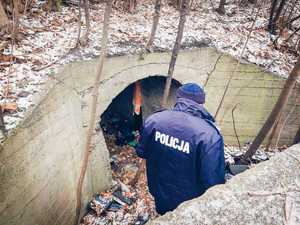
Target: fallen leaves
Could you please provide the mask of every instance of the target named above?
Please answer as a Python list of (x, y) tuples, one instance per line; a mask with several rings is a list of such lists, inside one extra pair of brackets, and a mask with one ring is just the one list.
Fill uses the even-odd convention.
[(0, 105), (2, 112), (9, 112), (7, 113), (16, 112), (18, 108), (18, 107), (17, 103), (9, 102), (11, 103), (6, 103), (0, 104)]

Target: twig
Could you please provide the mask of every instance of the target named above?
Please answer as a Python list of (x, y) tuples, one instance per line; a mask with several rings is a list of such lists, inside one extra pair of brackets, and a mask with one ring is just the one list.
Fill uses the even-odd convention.
[(237, 103), (232, 110), (232, 117), (234, 132), (239, 146), (240, 152), (241, 150), (241, 146), (238, 135), (237, 133), (235, 120), (234, 113), (235, 110), (239, 104), (240, 103)]
[(282, 127), (281, 125), (277, 138), (276, 143), (275, 145), (277, 149), (278, 145), (283, 129), (285, 126), (287, 122), (287, 121), (292, 113), (293, 113), (296, 107), (296, 105), (294, 105), (288, 114), (283, 122)]
[(2, 107), (0, 104), (0, 129), (4, 137), (5, 135), (6, 137), (6, 130), (4, 121), (4, 117), (2, 109)]
[(62, 54), (59, 58), (52, 62), (47, 65), (46, 65), (43, 67), (35, 69), (31, 69), (34, 71), (38, 72), (42, 70), (46, 69), (56, 64), (61, 60), (69, 55), (69, 54), (73, 52), (74, 48), (71, 48), (68, 52), (63, 55)]
[(207, 87), (206, 86), (208, 83), (211, 75), (216, 69), (216, 67), (223, 55), (224, 54), (222, 54), (218, 56), (217, 60), (216, 60), (212, 69), (207, 75), (207, 78), (203, 87)]
[(300, 27), (296, 29), (285, 41), (286, 42), (288, 42), (299, 30), (300, 32)]

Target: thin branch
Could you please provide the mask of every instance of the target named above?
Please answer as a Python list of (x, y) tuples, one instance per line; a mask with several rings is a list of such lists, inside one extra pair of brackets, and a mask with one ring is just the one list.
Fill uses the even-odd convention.
[(218, 64), (223, 55), (224, 54), (220, 54), (215, 62), (213, 67), (211, 71), (207, 74), (207, 78), (203, 87), (206, 87), (213, 72), (215, 71)]
[(2, 134), (5, 138), (6, 134), (6, 130), (4, 121), (4, 117), (2, 107), (0, 104), (0, 129), (2, 133)]
[(240, 103), (237, 103), (232, 110), (232, 118), (234, 131), (239, 147), (240, 152), (241, 150), (241, 146), (237, 132), (236, 127), (235, 119), (234, 114), (234, 112), (239, 104)]
[(300, 32), (300, 27), (296, 29), (285, 41), (286, 42), (288, 42), (299, 30)]
[(281, 125), (277, 138), (276, 143), (275, 145), (277, 149), (279, 142), (279, 141), (281, 137), (282, 132), (289, 118), (294, 111), (296, 107), (296, 105), (294, 105), (288, 114), (283, 122), (282, 127)]
[(98, 103), (100, 83), (102, 73), (105, 59), (107, 54), (108, 36), (108, 32), (109, 26), (110, 16), (112, 9), (112, 1), (106, 1), (106, 6), (104, 16), (103, 30), (101, 44), (101, 51), (99, 60), (99, 64), (93, 88), (92, 97), (91, 111), (89, 120), (89, 124), (87, 134), (86, 142), (83, 155), (83, 159), (77, 186), (76, 197), (76, 210), (75, 225), (79, 224), (80, 212), (81, 214), (82, 198), (83, 184), (89, 161), (89, 157), (92, 150), (92, 139), (93, 133), (95, 129), (96, 119), (97, 103)]

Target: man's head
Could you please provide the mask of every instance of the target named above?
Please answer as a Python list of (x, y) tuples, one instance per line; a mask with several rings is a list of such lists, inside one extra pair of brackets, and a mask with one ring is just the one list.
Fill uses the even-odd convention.
[(198, 85), (194, 83), (189, 83), (182, 86), (177, 90), (176, 97), (179, 98), (184, 98), (192, 100), (199, 104), (204, 104), (205, 102), (205, 93), (203, 89)]

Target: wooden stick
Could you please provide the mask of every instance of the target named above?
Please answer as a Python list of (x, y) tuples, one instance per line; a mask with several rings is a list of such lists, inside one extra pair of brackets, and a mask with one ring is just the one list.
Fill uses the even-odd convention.
[(101, 45), (101, 50), (98, 69), (97, 71), (92, 93), (92, 98), (91, 112), (90, 116), (86, 142), (84, 151), (82, 164), (79, 178), (77, 188), (77, 195), (76, 210), (75, 225), (79, 223), (81, 209), (82, 201), (82, 196), (83, 184), (88, 164), (91, 151), (92, 139), (93, 133), (95, 129), (96, 121), (97, 101), (98, 103), (99, 94), (100, 82), (104, 64), (105, 59), (107, 54), (108, 34), (109, 22), (110, 16), (112, 9), (112, 1), (106, 1), (106, 5), (104, 17), (103, 31)]

